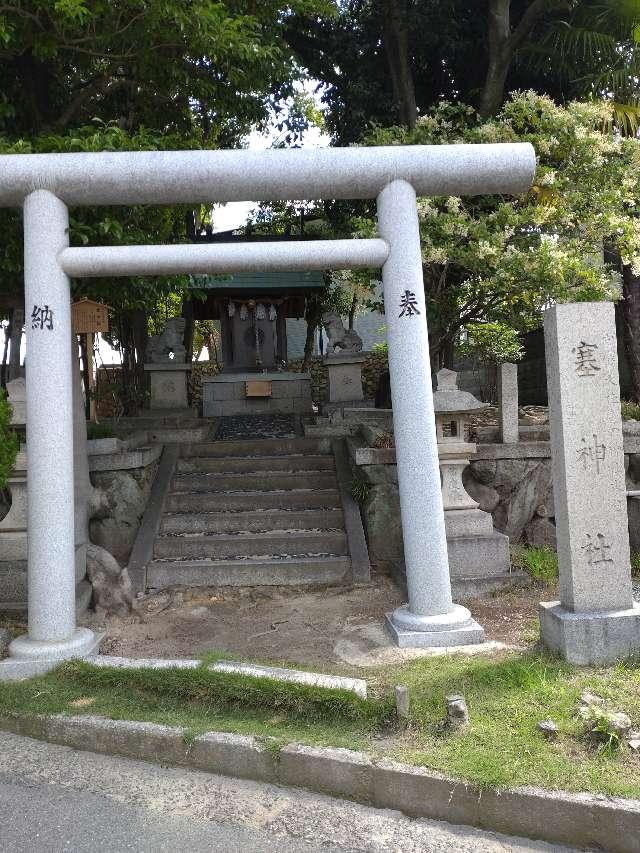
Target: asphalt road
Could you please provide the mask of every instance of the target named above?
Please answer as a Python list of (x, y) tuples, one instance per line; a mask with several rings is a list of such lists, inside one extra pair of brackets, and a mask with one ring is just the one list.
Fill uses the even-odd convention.
[(301, 791), (78, 751), (0, 732), (0, 851), (8, 853), (104, 853), (172, 851), (238, 853), (242, 851), (284, 853), (320, 853), (374, 851), (378, 853), (540, 853), (551, 850), (568, 853), (568, 849), (425, 820), (412, 820), (394, 811), (383, 811)]

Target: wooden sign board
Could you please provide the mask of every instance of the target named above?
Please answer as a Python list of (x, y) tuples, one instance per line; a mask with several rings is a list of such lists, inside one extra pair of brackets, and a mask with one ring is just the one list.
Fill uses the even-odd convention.
[(92, 334), (100, 332), (107, 332), (109, 328), (108, 306), (85, 298), (71, 305), (72, 318), (72, 327), (75, 334)]
[(259, 380), (250, 380), (245, 383), (245, 397), (272, 397), (272, 385), (271, 381)]

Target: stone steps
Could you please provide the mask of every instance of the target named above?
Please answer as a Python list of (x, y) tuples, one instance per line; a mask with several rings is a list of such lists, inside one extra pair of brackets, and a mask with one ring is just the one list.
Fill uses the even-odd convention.
[(211, 586), (224, 585), (291, 585), (340, 583), (351, 579), (352, 567), (335, 459), (330, 443), (323, 439), (284, 438), (272, 439), (210, 441), (183, 446), (164, 501), (163, 513), (153, 545), (153, 555), (146, 567), (146, 588), (155, 589), (178, 584)]
[(232, 473), (192, 473), (176, 474), (173, 479), (172, 489), (173, 493), (202, 491), (207, 492), (232, 491), (257, 491), (292, 490), (304, 488), (337, 489), (337, 480), (334, 472), (300, 470), (293, 473), (285, 473), (277, 471), (263, 471), (251, 473), (240, 472)]
[(340, 497), (336, 488), (322, 489), (303, 488), (292, 490), (283, 490), (211, 491), (181, 492), (168, 494), (165, 511), (169, 513), (254, 511), (276, 509), (285, 510), (340, 507)]
[(282, 471), (286, 473), (320, 471), (335, 471), (335, 463), (333, 457), (327, 454), (322, 455), (301, 454), (297, 455), (282, 455), (251, 457), (192, 457), (178, 460), (177, 473), (249, 473)]
[(330, 454), (330, 441), (313, 438), (283, 438), (278, 439), (246, 440), (231, 440), (193, 443), (183, 445), (181, 454), (183, 458), (194, 457), (248, 457), (261, 458), (265, 456), (286, 456), (302, 454)]
[(321, 555), (323, 556), (282, 559), (208, 560), (153, 560), (147, 568), (147, 589), (159, 589), (174, 585), (199, 586), (257, 586), (327, 584), (346, 582), (350, 579), (351, 561), (347, 556)]
[(165, 514), (161, 527), (161, 535), (192, 533), (227, 533), (264, 532), (279, 530), (341, 529), (344, 523), (342, 509), (312, 509), (288, 510), (272, 509), (273, 510), (179, 513)]
[(347, 541), (345, 531), (285, 530), (272, 530), (267, 533), (188, 535), (161, 536), (156, 539), (154, 547), (154, 558), (202, 558), (217, 559), (230, 557), (261, 558), (276, 556), (311, 556), (317, 554), (331, 554), (339, 556), (347, 554)]

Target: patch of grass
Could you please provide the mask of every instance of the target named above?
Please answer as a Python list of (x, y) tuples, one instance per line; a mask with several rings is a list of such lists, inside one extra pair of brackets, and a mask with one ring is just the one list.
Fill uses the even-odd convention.
[(640, 404), (633, 402), (635, 401), (621, 400), (621, 414), (623, 420), (640, 420)]
[(635, 552), (631, 554), (631, 573), (634, 578), (640, 578), (640, 552)]
[(527, 547), (523, 546), (512, 549), (511, 559), (514, 567), (526, 572), (534, 578), (546, 585), (551, 585), (558, 580), (558, 565), (556, 553), (547, 547)]
[(87, 438), (91, 440), (115, 437), (115, 433), (113, 428), (110, 424), (89, 422), (87, 425)]
[[(634, 728), (640, 728), (640, 659), (608, 668), (574, 668), (555, 657), (541, 653), (502, 652), (491, 657), (451, 655), (349, 673), (367, 678), (371, 697), (365, 704), (358, 697), (294, 685), (198, 670), (103, 670), (78, 662), (64, 664), (51, 674), (24, 682), (0, 684), (0, 711), (24, 714), (89, 713), (117, 719), (147, 720), (186, 728), (188, 740), (209, 729), (259, 736), (276, 755), (291, 740), (313, 745), (341, 746), (419, 765), (485, 786), (505, 787), (532, 785), (640, 799), (640, 757), (622, 744), (619, 750), (601, 750), (601, 744), (585, 733), (584, 721), (578, 714), (579, 697), (585, 689), (604, 698), (606, 711), (623, 711), (630, 716)], [(470, 726), (457, 732), (443, 727), (446, 695), (463, 693), (470, 711)], [(406, 684), (410, 694), (410, 721), (406, 728), (391, 727), (393, 685)], [(536, 727), (542, 719), (554, 719), (560, 731), (555, 739), (548, 741)]]
[(367, 482), (359, 478), (353, 478), (351, 485), (351, 493), (355, 501), (359, 504), (364, 504), (369, 496), (370, 486)]

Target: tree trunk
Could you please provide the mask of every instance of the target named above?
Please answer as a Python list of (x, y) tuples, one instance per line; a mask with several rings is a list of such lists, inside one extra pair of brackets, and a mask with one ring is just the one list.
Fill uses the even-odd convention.
[(183, 299), (181, 315), (186, 321), (185, 330), (183, 338), (183, 342), (186, 351), (185, 358), (186, 363), (190, 363), (193, 359), (193, 350), (195, 326), (194, 311), (193, 301), (190, 299)]
[(358, 299), (356, 294), (354, 292), (352, 299), (348, 316), (348, 327), (350, 330), (354, 330), (354, 325), (355, 317), (358, 305)]
[(309, 370), (312, 358), (315, 339), (315, 333), (317, 328), (317, 324), (312, 322), (307, 318), (307, 325), (302, 368), (302, 372)]
[(417, 118), (417, 108), (414, 83), (409, 52), (408, 29), (408, 12), (406, 0), (382, 0), (383, 16), (383, 40), (395, 98), (398, 106), (400, 122), (411, 130), (415, 125)]
[(20, 375), (20, 357), (21, 345), (25, 316), (23, 307), (14, 307), (11, 324), (10, 341), (10, 349), (8, 371), (8, 380), (12, 380), (16, 378)]
[(89, 422), (91, 413), (91, 393), (89, 374), (90, 368), (88, 352), (89, 352), (88, 341), (88, 334), (79, 334), (79, 341), (82, 363), (82, 368), (81, 375), (85, 405), (85, 419)]
[(496, 114), (503, 104), (507, 77), (517, 50), (539, 20), (548, 4), (548, 0), (531, 0), (522, 15), (517, 25), (512, 29), (510, 12), (511, 0), (489, 0), (487, 37), (489, 61), (479, 107), (481, 115), (486, 118)]
[(624, 336), (625, 350), (631, 377), (633, 400), (640, 403), (640, 276), (635, 276), (630, 265), (623, 265), (623, 293), (622, 308), (624, 327)]

